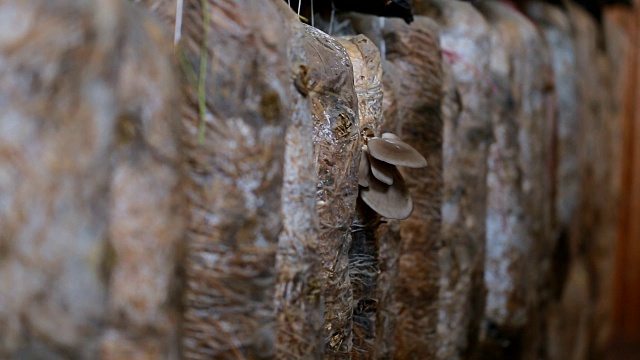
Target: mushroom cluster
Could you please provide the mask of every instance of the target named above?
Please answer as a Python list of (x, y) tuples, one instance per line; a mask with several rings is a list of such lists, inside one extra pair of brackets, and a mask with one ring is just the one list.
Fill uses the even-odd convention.
[(359, 196), (368, 206), (382, 216), (393, 219), (406, 219), (412, 213), (413, 203), (409, 191), (403, 178), (396, 166), (403, 166), (413, 168), (421, 168), (427, 166), (427, 161), (421, 154), (394, 134), (385, 132), (381, 137), (364, 136), (361, 159), (359, 166)]

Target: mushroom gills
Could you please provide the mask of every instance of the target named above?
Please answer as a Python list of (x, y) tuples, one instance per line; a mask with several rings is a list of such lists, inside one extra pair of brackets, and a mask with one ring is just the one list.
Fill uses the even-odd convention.
[(377, 179), (370, 173), (368, 177), (369, 187), (364, 187), (360, 189), (360, 196), (364, 203), (383, 217), (400, 220), (408, 218), (411, 214), (413, 210), (413, 205), (410, 193), (399, 171), (394, 177), (392, 186), (385, 184)]
[(412, 168), (419, 168), (427, 166), (427, 162), (425, 158), (412, 147), (398, 138), (393, 138), (386, 134), (386, 138), (373, 138), (367, 141), (368, 149), (371, 156), (376, 159), (393, 165), (404, 166)]
[(379, 160), (375, 158), (368, 154), (369, 156), (370, 171), (374, 177), (383, 183), (387, 185), (392, 185), (393, 183), (394, 177), (399, 176), (399, 173), (395, 165)]

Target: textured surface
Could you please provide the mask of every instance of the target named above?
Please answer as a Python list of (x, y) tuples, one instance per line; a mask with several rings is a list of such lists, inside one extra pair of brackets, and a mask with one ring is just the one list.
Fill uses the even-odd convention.
[[(481, 351), (482, 355), (509, 358), (518, 354), (536, 355), (540, 345), (542, 313), (540, 308), (542, 299), (549, 295), (540, 291), (549, 274), (553, 239), (551, 235), (552, 212), (552, 154), (554, 134), (554, 114), (551, 110), (553, 90), (549, 52), (534, 25), (515, 9), (499, 2), (485, 2), (477, 5), (493, 28), (492, 43), (499, 43), (493, 50), (492, 71), (498, 89), (506, 84), (507, 93), (503, 103), (506, 111), (501, 116), (513, 116), (517, 133), (513, 134), (512, 123), (503, 123), (503, 130), (497, 128), (494, 120), (496, 143), (492, 144), (490, 153), (489, 204), (487, 223), (487, 246), (485, 280), (488, 292)], [(513, 138), (517, 134), (517, 151), (514, 155)], [(501, 155), (508, 155), (507, 161), (502, 161)], [(498, 46), (506, 51), (502, 57)], [(515, 159), (517, 166), (512, 166)]]
[[(178, 0), (128, 0), (134, 3), (149, 10), (155, 14), (167, 25), (173, 27), (176, 21), (176, 14), (177, 10)], [(176, 29), (172, 28), (171, 30), (172, 32)]]
[(353, 67), (354, 84), (358, 101), (358, 109), (360, 117), (360, 121), (359, 125), (361, 130), (367, 128), (373, 130), (376, 136), (380, 136), (379, 129), (382, 113), (382, 101), (383, 97), (382, 84), (382, 67), (380, 53), (378, 47), (364, 35), (359, 35), (352, 37), (342, 37), (338, 38), (339, 42), (344, 46), (351, 60)]
[(577, 111), (579, 121), (577, 131), (574, 135), (578, 146), (579, 175), (580, 187), (576, 225), (569, 237), (567, 247), (569, 264), (559, 301), (559, 309), (552, 309), (556, 312), (551, 318), (549, 331), (551, 358), (558, 359), (564, 358), (587, 359), (589, 352), (589, 329), (591, 320), (589, 295), (591, 291), (589, 268), (586, 250), (587, 244), (592, 243), (594, 228), (593, 220), (586, 217), (593, 214), (592, 190), (583, 186), (593, 186), (593, 171), (595, 152), (595, 134), (588, 134), (594, 130), (600, 94), (596, 86), (598, 79), (597, 66), (594, 62), (597, 57), (596, 33), (597, 29), (594, 19), (579, 6), (571, 5), (568, 10), (572, 28), (576, 54), (576, 70), (580, 75), (577, 79), (577, 95), (580, 100)]
[(609, 27), (604, 49), (598, 39), (602, 35), (600, 26), (591, 16), (578, 6), (570, 5), (568, 9), (576, 55), (575, 68), (579, 75), (576, 80), (578, 101), (577, 111), (579, 120), (576, 134), (578, 170), (580, 188), (573, 228), (566, 242), (567, 261), (566, 278), (560, 285), (560, 290), (552, 306), (548, 334), (551, 359), (571, 358), (582, 359), (603, 357), (612, 330), (609, 317), (613, 248), (616, 236), (619, 176), (619, 136), (618, 109), (620, 97), (620, 74), (626, 70), (621, 63), (626, 54), (617, 41), (625, 41), (610, 31), (616, 31)]
[(433, 17), (440, 26), (440, 42), (444, 59), (450, 67), (454, 84), (448, 83), (450, 109), (457, 106), (459, 112), (457, 116), (447, 113), (444, 120), (443, 159), (444, 190), (442, 210), (443, 246), (441, 253), (441, 285), (439, 298), (438, 347), (438, 359), (463, 359), (468, 357), (477, 341), (479, 326), (484, 307), (484, 292), (483, 279), (484, 265), (485, 223), (487, 200), (486, 176), (487, 172), (487, 150), (491, 135), (489, 112), (489, 98), (492, 85), (489, 70), (490, 45), (489, 28), (482, 15), (469, 4), (450, 1), (423, 1), (419, 13)]
[(177, 137), (180, 133), (175, 110), (178, 106), (177, 86), (169, 59), (170, 42), (154, 23), (121, 1), (34, 1), (4, 1), (0, 6), (0, 16), (11, 14), (20, 24), (0, 38), (0, 138), (0, 227), (3, 233), (0, 242), (2, 249), (0, 293), (0, 358), (97, 358), (99, 353), (104, 358), (140, 357), (145, 358), (175, 358), (177, 354), (177, 315), (179, 294), (175, 272), (182, 221), (180, 211), (181, 193), (175, 189), (179, 182)]
[[(375, 297), (377, 301), (376, 305), (377, 313), (375, 322), (376, 326), (375, 345), (374, 353), (376, 358), (385, 359), (392, 358), (395, 351), (395, 334), (398, 312), (395, 293), (398, 280), (399, 261), (401, 241), (400, 236), (400, 220), (385, 219), (377, 225), (375, 236), (378, 242), (378, 270), (376, 292)], [(374, 130), (377, 135), (387, 132), (396, 132), (399, 119), (397, 115), (396, 98), (398, 94), (397, 83), (397, 68), (393, 63), (381, 59), (382, 75), (381, 83), (383, 95), (382, 100), (382, 113)], [(374, 16), (352, 15), (348, 18), (354, 25), (356, 31), (361, 32), (374, 41), (379, 49), (386, 49), (386, 45), (382, 34), (382, 30), (385, 20)], [(381, 58), (386, 57), (385, 53), (381, 52)]]
[[(379, 226), (377, 235), (379, 242), (379, 255), (380, 273), (378, 277), (378, 296), (377, 336), (376, 354), (381, 359), (391, 359), (395, 353), (395, 335), (397, 323), (398, 309), (396, 298), (396, 287), (398, 283), (400, 254), (401, 248), (400, 221), (390, 219)], [(380, 133), (396, 131), (398, 121), (396, 104), (398, 95), (397, 82), (397, 67), (392, 63), (383, 59), (383, 116), (380, 128)], [(374, 22), (379, 23), (378, 18), (373, 18)], [(386, 45), (381, 44), (384, 48)]]
[(420, 16), (409, 28), (400, 21), (363, 16), (349, 16), (356, 31), (361, 32), (374, 41), (381, 50), (383, 61), (383, 115), (379, 131), (395, 133), (425, 156), (429, 165), (422, 169), (404, 169), (403, 176), (408, 177), (411, 195), (414, 200), (414, 211), (411, 217), (402, 221), (393, 220), (381, 225), (378, 230), (380, 274), (378, 278), (377, 358), (410, 358), (433, 357), (436, 351), (437, 303), (439, 280), (438, 261), (442, 175), (442, 135), (443, 127), (441, 115), (442, 85), (442, 70), (437, 27), (433, 21)]
[(426, 158), (429, 165), (422, 169), (401, 169), (414, 200), (414, 210), (412, 215), (401, 223), (402, 244), (399, 275), (396, 287), (396, 299), (398, 307), (398, 320), (395, 337), (396, 341), (396, 356), (405, 359), (433, 357), (436, 349), (437, 300), (439, 276), (438, 261), (438, 249), (440, 245), (440, 212), (442, 196), (442, 136), (441, 101), (442, 71), (438, 36), (435, 23), (425, 17), (417, 17), (410, 27), (398, 20), (386, 19), (383, 30), (387, 59), (397, 67), (396, 99), (398, 121), (394, 132)]
[[(593, 316), (589, 331), (589, 356), (604, 357), (608, 349), (608, 342), (613, 330), (610, 317), (612, 283), (613, 258), (617, 235), (619, 197), (616, 180), (620, 173), (619, 136), (620, 127), (615, 102), (619, 101), (618, 89), (619, 72), (624, 70), (624, 66), (617, 57), (624, 58), (624, 52), (609, 53), (610, 49), (599, 47), (594, 66), (598, 73), (596, 94), (599, 105), (594, 128), (587, 130), (589, 134), (594, 133), (595, 162), (594, 167), (594, 186), (583, 183), (583, 188), (599, 188), (605, 191), (605, 196), (597, 196), (593, 193), (588, 194), (594, 203), (594, 216), (585, 218), (595, 222), (592, 244), (587, 243), (589, 251), (588, 260), (590, 276), (589, 280), (594, 296), (590, 305), (593, 309)], [(608, 46), (617, 41), (614, 36), (608, 35)], [(600, 36), (605, 36), (600, 28)], [(591, 153), (585, 155), (590, 157)]]
[(547, 42), (551, 53), (554, 79), (557, 98), (555, 110), (558, 116), (557, 129), (557, 163), (555, 191), (557, 195), (555, 201), (556, 225), (562, 236), (568, 236), (569, 229), (575, 220), (577, 201), (579, 193), (578, 165), (578, 146), (577, 142), (578, 122), (578, 101), (576, 85), (577, 72), (575, 48), (571, 25), (568, 17), (561, 8), (538, 1), (529, 3), (527, 12), (534, 22), (540, 26), (541, 34)]
[(580, 182), (579, 177), (578, 148), (579, 132), (578, 101), (576, 85), (577, 74), (579, 70), (576, 66), (576, 55), (571, 25), (568, 17), (560, 8), (539, 2), (532, 2), (527, 9), (528, 14), (538, 24), (551, 52), (557, 98), (556, 110), (558, 115), (557, 133), (556, 188), (555, 214), (556, 218), (554, 238), (558, 241), (553, 250), (552, 276), (549, 278), (550, 296), (545, 315), (545, 351), (550, 359), (573, 358), (567, 351), (572, 343), (566, 336), (583, 336), (578, 333), (569, 334), (563, 329), (565, 320), (579, 326), (580, 318), (564, 319), (560, 296), (564, 296), (567, 302), (589, 295), (582, 291), (563, 294), (564, 282), (570, 282), (579, 289), (587, 281), (585, 269), (580, 263), (571, 265), (567, 260), (568, 252), (567, 248), (572, 229), (575, 229)]
[[(501, 37), (506, 30), (500, 27), (499, 17), (487, 18), (491, 25), (491, 51), (490, 68), (492, 80), (495, 87), (492, 98), (494, 111), (490, 112), (494, 139), (489, 147), (487, 184), (488, 188), (487, 204), (485, 281), (491, 282), (488, 288), (488, 307), (493, 302), (495, 306), (506, 311), (511, 310), (512, 314), (522, 316), (522, 306), (507, 307), (507, 303), (494, 303), (508, 299), (510, 291), (514, 300), (517, 289), (510, 271), (523, 271), (512, 267), (511, 263), (519, 264), (522, 260), (520, 253), (509, 254), (509, 249), (521, 243), (529, 247), (531, 241), (525, 225), (525, 211), (522, 201), (522, 192), (520, 186), (520, 170), (518, 162), (519, 147), (517, 135), (518, 129), (515, 94), (511, 84), (513, 71), (509, 43)], [(488, 333), (488, 329), (497, 327), (493, 319), (483, 324), (485, 336), (496, 337), (482, 339), (481, 353), (486, 352), (487, 342), (502, 340), (505, 335)]]
[[(640, 169), (638, 165), (640, 161), (640, 142), (635, 140), (638, 132), (640, 113), (638, 108), (640, 93), (638, 89), (638, 48), (631, 45), (638, 42), (638, 18), (640, 8), (636, 7), (631, 11), (623, 7), (612, 7), (605, 13), (605, 32), (607, 40), (607, 52), (610, 56), (612, 67), (621, 66), (615, 70), (610, 69), (617, 79), (612, 89), (620, 97), (614, 104), (619, 105), (622, 112), (621, 123), (622, 140), (615, 146), (623, 146), (622, 159), (623, 163), (621, 185), (620, 207), (618, 223), (619, 235), (616, 244), (614, 285), (613, 322), (612, 326), (615, 351), (620, 359), (634, 359), (640, 352), (640, 309), (634, 305), (640, 302), (640, 241), (640, 223), (636, 221), (640, 212)], [(623, 35), (615, 41), (608, 41), (613, 34)]]
[[(605, 17), (602, 27), (577, 6), (554, 7), (534, 0), (510, 5), (502, 1), (474, 1), (490, 26), (465, 2), (437, 0), (414, 2), (419, 13), (414, 24), (372, 16), (343, 14), (333, 26), (339, 34), (361, 31), (368, 35), (336, 39), (303, 24), (284, 0), (185, 0), (181, 42), (172, 48), (177, 0), (5, 0), (0, 7), (0, 359), (126, 358), (427, 359), (602, 359), (612, 328), (609, 322), (612, 258), (619, 193), (621, 84), (637, 75), (619, 64), (632, 47), (619, 29)], [(397, 133), (429, 159), (427, 169), (404, 170), (416, 204), (414, 214), (404, 222), (381, 218), (356, 199), (361, 129)], [(144, 6), (165, 22), (164, 30), (127, 2)], [(621, 314), (626, 332), (639, 313), (633, 306)], [(174, 79), (172, 55), (179, 59), (183, 87)], [(625, 263), (624, 276), (633, 277), (633, 262)]]
[[(594, 248), (596, 273), (599, 274), (596, 282), (598, 298), (595, 305), (595, 328), (593, 334), (594, 354), (603, 354), (609, 350), (611, 339), (619, 340), (622, 327), (619, 323), (613, 321), (613, 305), (614, 279), (618, 278), (614, 271), (614, 267), (622, 265), (624, 270), (624, 276), (639, 279), (624, 261), (616, 262), (616, 252), (624, 251), (627, 255), (633, 253), (625, 249), (624, 242), (618, 240), (622, 238), (623, 228), (621, 224), (625, 214), (621, 206), (625, 201), (632, 201), (632, 196), (622, 196), (623, 159), (626, 154), (624, 146), (630, 143), (624, 138), (633, 136), (624, 125), (625, 108), (629, 85), (634, 81), (631, 75), (634, 67), (629, 61), (633, 51), (633, 41), (622, 20), (631, 16), (631, 12), (625, 7), (613, 7), (605, 11), (603, 23), (607, 59), (603, 62), (605, 66), (599, 68), (602, 79), (608, 82), (606, 98), (609, 103), (604, 107), (601, 121), (608, 130), (601, 141), (606, 150), (603, 155), (612, 160), (603, 162), (608, 165), (604, 186), (610, 190), (609, 199), (602, 199), (603, 213), (603, 225), (602, 234)], [(635, 315), (626, 317), (628, 323), (640, 326), (634, 319), (639, 318)], [(637, 288), (635, 285), (628, 288)], [(630, 214), (631, 219), (635, 214)]]
[(350, 228), (354, 214), (357, 195), (357, 174), (360, 155), (358, 101), (354, 85), (352, 64), (346, 51), (335, 39), (312, 27), (306, 27), (307, 32), (304, 47), (309, 64), (307, 80), (304, 85), (308, 90), (312, 105), (312, 115), (314, 123), (314, 135), (313, 139), (316, 159), (315, 163), (318, 176), (317, 195), (318, 213), (320, 222), (319, 251), (323, 266), (322, 276), (325, 282), (323, 294), (325, 298), (325, 358), (343, 358), (350, 353), (352, 342), (352, 292), (348, 270), (348, 252), (351, 245), (351, 232)]
[(187, 189), (189, 204), (188, 247), (186, 264), (187, 286), (184, 299), (183, 356), (189, 359), (219, 358), (268, 358), (275, 354), (276, 322), (274, 298), (277, 278), (276, 255), (279, 234), (282, 228), (281, 203), (286, 126), (290, 115), (290, 77), (286, 51), (287, 33), (283, 22), (264, 23), (258, 19), (280, 16), (273, 3), (244, 0), (210, 1), (191, 0), (185, 2), (182, 43), (178, 50), (182, 58), (182, 67), (188, 81), (185, 88), (188, 102), (183, 108), (183, 120), (187, 129), (184, 140), (188, 178)]
[[(380, 272), (379, 261), (379, 244), (376, 234), (380, 221), (380, 216), (373, 211), (359, 198), (357, 202), (355, 218), (352, 227), (353, 240), (349, 252), (349, 274), (353, 292), (353, 338), (352, 359), (376, 359), (376, 340), (377, 328), (376, 319), (378, 311), (378, 276)], [(372, 41), (362, 35), (352, 37), (343, 37), (338, 39), (348, 52), (353, 68), (354, 82), (358, 103), (358, 107), (360, 118), (359, 128), (361, 133), (367, 129), (380, 136), (379, 127), (382, 115), (382, 65), (379, 51)]]
[(279, 237), (277, 261), (278, 281), (276, 292), (276, 310), (278, 322), (276, 352), (275, 359), (321, 359), (324, 350), (323, 311), (321, 271), (321, 263), (318, 253), (318, 221), (316, 199), (317, 175), (316, 177), (313, 135), (313, 120), (311, 114), (311, 103), (308, 97), (295, 88), (295, 83), (303, 82), (304, 70), (309, 66), (306, 54), (303, 49), (306, 31), (294, 12), (284, 2), (278, 1), (281, 11), (282, 19), (289, 26), (288, 55), (290, 71), (294, 79), (290, 82), (292, 100), (290, 120), (285, 139), (284, 183), (282, 197), (283, 230)]
[[(183, 271), (184, 207), (184, 198), (179, 170), (182, 159), (179, 152), (179, 137), (182, 127), (179, 121), (179, 106), (182, 98), (177, 92), (178, 84), (171, 70), (176, 68), (171, 60), (172, 49), (169, 37), (156, 24), (126, 6), (124, 18), (131, 24), (141, 24), (127, 28), (127, 34), (133, 41), (126, 42), (122, 50), (122, 62), (116, 92), (122, 105), (118, 119), (116, 152), (112, 155), (113, 168), (109, 219), (110, 223), (109, 232), (113, 254), (109, 291), (109, 306), (110, 328), (103, 338), (103, 358), (119, 359), (123, 357), (178, 358), (177, 342), (182, 279), (175, 275)], [(129, 351), (120, 352), (129, 346)], [(153, 335), (156, 331), (163, 336)]]
[[(378, 277), (378, 314), (376, 322), (377, 326), (377, 338), (376, 355), (381, 359), (389, 359), (393, 358), (396, 348), (395, 336), (398, 318), (398, 307), (396, 299), (396, 288), (399, 281), (399, 267), (401, 247), (400, 221), (388, 219), (385, 223), (381, 224), (378, 229), (380, 273)], [(383, 115), (380, 132), (397, 132), (397, 124), (400, 119), (397, 115), (397, 98), (398, 94), (397, 83), (398, 68), (391, 62), (383, 60)], [(373, 18), (375, 22), (379, 24), (379, 19)], [(381, 43), (381, 47), (386, 47), (386, 43)]]

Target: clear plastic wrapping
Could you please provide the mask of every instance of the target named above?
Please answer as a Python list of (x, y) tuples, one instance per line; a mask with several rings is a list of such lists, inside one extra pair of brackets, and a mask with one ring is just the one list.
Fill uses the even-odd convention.
[[(353, 340), (352, 359), (372, 359), (376, 357), (376, 344), (378, 303), (377, 280), (380, 272), (379, 263), (379, 244), (376, 234), (380, 221), (380, 216), (371, 209), (359, 198), (357, 202), (355, 217), (352, 226), (353, 239), (349, 253), (349, 274), (353, 292)], [(360, 117), (359, 132), (369, 131), (379, 136), (379, 126), (382, 115), (382, 68), (379, 50), (372, 41), (362, 35), (352, 37), (343, 37), (338, 39), (347, 51), (353, 66), (353, 73)]]
[(288, 50), (288, 61), (293, 78), (290, 83), (291, 91), (291, 113), (285, 141), (284, 184), (282, 194), (282, 206), (283, 226), (278, 245), (277, 268), (279, 275), (275, 298), (278, 326), (277, 330), (276, 359), (321, 359), (324, 352), (324, 322), (321, 269), (322, 265), (318, 252), (318, 217), (316, 199), (317, 180), (313, 138), (314, 124), (311, 112), (311, 102), (304, 89), (298, 90), (295, 84), (303, 86), (305, 72), (309, 65), (304, 47), (306, 39), (306, 29), (297, 16), (284, 2), (277, 0), (281, 4), (282, 16), (289, 29)]
[[(398, 314), (395, 291), (398, 278), (399, 259), (401, 243), (400, 232), (400, 221), (393, 219), (382, 219), (378, 222), (368, 222), (376, 227), (373, 232), (377, 242), (377, 255), (378, 271), (376, 285), (376, 292), (375, 347), (372, 353), (376, 358), (392, 358), (395, 351), (395, 333)], [(381, 83), (383, 95), (382, 100), (382, 116), (377, 120), (376, 125), (372, 130), (377, 135), (387, 132), (397, 133), (399, 117), (397, 115), (396, 103), (398, 75), (396, 65), (381, 58), (382, 76)], [(363, 33), (375, 43), (379, 50), (383, 51), (386, 47), (382, 32), (385, 20), (375, 16), (354, 14), (350, 14), (348, 18), (358, 32)], [(385, 54), (381, 52), (381, 57), (384, 58)]]
[(314, 139), (316, 160), (315, 164), (318, 176), (317, 196), (318, 214), (320, 223), (319, 242), (319, 251), (323, 266), (325, 309), (325, 326), (326, 336), (325, 359), (343, 358), (350, 353), (352, 341), (352, 292), (348, 270), (348, 252), (351, 245), (351, 227), (358, 190), (357, 174), (360, 155), (358, 101), (354, 87), (352, 64), (346, 51), (335, 39), (312, 27), (306, 27), (306, 42), (304, 47), (309, 64), (303, 85), (307, 91), (312, 104), (312, 115), (314, 122)]

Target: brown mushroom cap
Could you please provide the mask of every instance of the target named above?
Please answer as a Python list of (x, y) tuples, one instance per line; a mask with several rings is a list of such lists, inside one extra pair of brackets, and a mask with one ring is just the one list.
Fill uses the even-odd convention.
[(394, 177), (398, 171), (395, 165), (390, 164), (386, 162), (378, 160), (369, 154), (369, 158), (370, 170), (373, 176), (385, 184), (389, 185), (393, 184)]
[(377, 159), (394, 165), (403, 166), (414, 168), (419, 168), (427, 166), (426, 159), (412, 147), (401, 140), (390, 138), (371, 138), (367, 143), (369, 152), (371, 156)]
[(363, 187), (369, 187), (369, 181), (368, 179), (370, 170), (369, 157), (366, 144), (362, 146), (360, 164), (359, 162), (358, 180), (358, 184)]
[(368, 206), (382, 216), (387, 218), (403, 220), (409, 217), (413, 209), (413, 203), (408, 189), (400, 173), (396, 170), (396, 174), (394, 177), (393, 185), (387, 185), (378, 180), (369, 173), (369, 187), (360, 189), (360, 197)]

